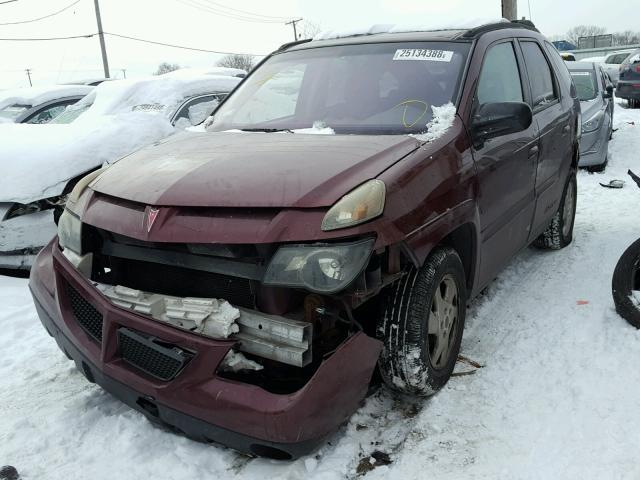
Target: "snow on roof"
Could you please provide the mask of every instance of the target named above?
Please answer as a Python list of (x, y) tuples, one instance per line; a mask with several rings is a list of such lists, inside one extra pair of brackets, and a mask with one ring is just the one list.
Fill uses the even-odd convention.
[(55, 85), (43, 87), (32, 87), (4, 90), (0, 92), (0, 110), (11, 105), (25, 105), (32, 106), (41, 104), (49, 101), (71, 96), (82, 96), (86, 95), (92, 91), (95, 87), (83, 85)]
[(136, 79), (118, 80), (110, 82), (105, 82), (97, 86), (93, 92), (76, 104), (74, 108), (82, 108), (90, 104), (92, 106), (78, 118), (85, 118), (131, 112), (135, 110), (161, 112), (167, 117), (172, 116), (178, 106), (186, 99), (194, 96), (212, 93), (228, 93), (242, 80), (237, 77), (222, 75), (200, 75), (187, 72), (180, 75), (163, 75)]
[(447, 30), (467, 30), (486, 25), (505, 22), (509, 22), (509, 20), (502, 18), (476, 18), (459, 21), (418, 25), (384, 24), (378, 24), (361, 28), (356, 28), (344, 30), (329, 30), (320, 33), (313, 38), (314, 41), (342, 38), (356, 36), (371, 35), (389, 33), (423, 32)]

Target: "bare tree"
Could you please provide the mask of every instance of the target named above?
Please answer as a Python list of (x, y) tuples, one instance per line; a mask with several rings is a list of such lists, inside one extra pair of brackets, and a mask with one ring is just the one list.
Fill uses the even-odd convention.
[(627, 31), (614, 33), (613, 36), (613, 45), (617, 46), (632, 45), (640, 43), (640, 32), (635, 32), (628, 30)]
[(576, 45), (578, 45), (579, 39), (581, 37), (588, 37), (593, 36), (602, 35), (606, 34), (606, 28), (593, 25), (579, 25), (569, 30), (566, 35), (567, 40)]
[(322, 31), (321, 24), (308, 20), (304, 20), (302, 23), (301, 30), (298, 35), (300, 39), (311, 39), (313, 38)]
[(218, 61), (217, 65), (222, 67), (235, 68), (242, 69), (248, 72), (254, 68), (256, 62), (254, 55), (242, 54), (229, 54), (224, 57), (219, 61)]
[(160, 75), (171, 72), (177, 70), (181, 68), (180, 65), (176, 64), (172, 64), (167, 62), (163, 62), (161, 63), (160, 63), (154, 75)]

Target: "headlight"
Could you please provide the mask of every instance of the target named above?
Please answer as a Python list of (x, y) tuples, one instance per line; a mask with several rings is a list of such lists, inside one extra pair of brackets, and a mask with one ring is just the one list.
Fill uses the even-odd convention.
[(582, 124), (582, 133), (588, 133), (596, 130), (600, 127), (602, 119), (604, 118), (603, 112), (598, 112), (588, 120)]
[(370, 180), (352, 191), (343, 197), (328, 211), (323, 220), (321, 227), (323, 231), (329, 231), (354, 226), (366, 222), (375, 218), (382, 214), (385, 206), (385, 184), (379, 180)]
[(270, 285), (305, 288), (311, 291), (328, 294), (337, 292), (345, 288), (354, 281), (366, 266), (372, 250), (374, 238), (348, 244), (316, 245), (289, 245), (280, 247), (272, 259), (265, 274), (264, 283)]
[(58, 237), (60, 246), (65, 249), (69, 249), (79, 255), (82, 255), (82, 235), (81, 237), (82, 224), (79, 218), (72, 213), (67, 209), (65, 209), (60, 218), (58, 224)]

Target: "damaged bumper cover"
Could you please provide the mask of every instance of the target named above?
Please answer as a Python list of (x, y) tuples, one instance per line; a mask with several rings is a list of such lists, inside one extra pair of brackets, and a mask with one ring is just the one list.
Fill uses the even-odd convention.
[(6, 217), (14, 204), (8, 203), (0, 203), (0, 268), (29, 268), (33, 263), (35, 257), (42, 247), (48, 243), (56, 234), (56, 228), (53, 210), (40, 211), (11, 218)]
[[(299, 390), (290, 394), (271, 393), (260, 387), (220, 377), (216, 372), (223, 359), (240, 339), (217, 340), (186, 331), (117, 306), (72, 267), (54, 241), (39, 254), (31, 273), (30, 286), (42, 323), (64, 351), (87, 377), (124, 402), (148, 416), (153, 421), (166, 424), (197, 440), (220, 443), (246, 453), (285, 459), (298, 457), (312, 451), (354, 412), (365, 395), (382, 343), (361, 333), (353, 334), (322, 362), (309, 381)], [(118, 339), (122, 328), (161, 340), (166, 348), (173, 346), (190, 355), (179, 373), (170, 381), (163, 381), (142, 373), (125, 360)], [(79, 323), (72, 306), (72, 291), (77, 292), (94, 320), (100, 320), (99, 330), (92, 337)]]

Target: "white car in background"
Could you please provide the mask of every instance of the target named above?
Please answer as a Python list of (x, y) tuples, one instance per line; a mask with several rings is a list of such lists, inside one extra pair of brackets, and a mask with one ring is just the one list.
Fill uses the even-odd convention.
[(80, 85), (55, 85), (44, 87), (32, 87), (4, 90), (0, 92), (0, 123), (25, 123), (38, 124), (47, 123), (61, 113), (68, 106), (74, 104), (93, 90), (94, 86)]
[(617, 51), (607, 55), (601, 63), (605, 71), (609, 76), (615, 87), (619, 79), (620, 67), (624, 62), (634, 51), (634, 49), (629, 50)]
[(70, 106), (50, 123), (45, 125), (11, 124), (0, 124), (0, 164), (2, 168), (0, 179), (0, 268), (30, 268), (36, 253), (56, 234), (56, 221), (69, 193), (77, 181), (87, 174), (144, 146), (160, 140), (176, 132), (200, 123), (208, 117), (220, 101), (242, 80), (231, 70), (231, 75), (182, 73), (139, 79), (119, 80), (102, 83), (75, 105)]

